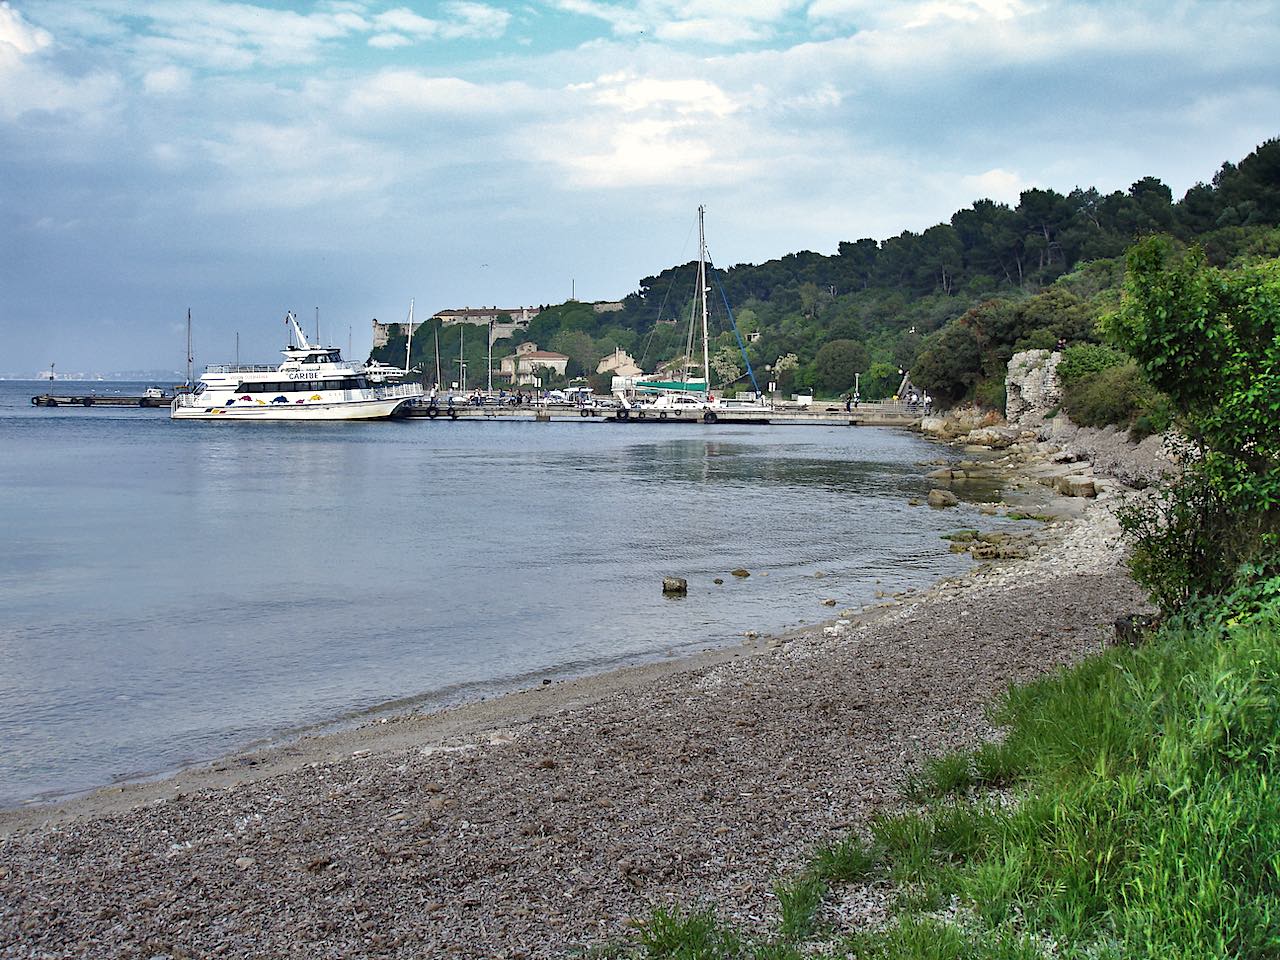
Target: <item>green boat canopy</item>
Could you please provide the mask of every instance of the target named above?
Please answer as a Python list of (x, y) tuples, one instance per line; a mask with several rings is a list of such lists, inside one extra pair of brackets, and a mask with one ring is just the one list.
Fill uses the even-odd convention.
[(678, 381), (636, 381), (635, 390), (655, 390), (700, 393), (708, 393), (708, 386), (704, 383), (694, 383)]

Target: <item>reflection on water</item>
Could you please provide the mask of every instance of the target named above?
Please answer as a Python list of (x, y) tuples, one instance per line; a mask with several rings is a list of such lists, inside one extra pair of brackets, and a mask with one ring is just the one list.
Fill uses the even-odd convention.
[[(939, 449), (905, 433), (863, 428), (504, 423), (278, 424), (173, 423), (154, 411), (24, 410), (29, 393), (0, 385), (0, 511), (10, 542), (0, 559), (0, 738), (0, 804), (99, 784), (121, 774), (164, 769), (392, 701), (435, 704), (530, 682), (540, 676), (594, 669), (820, 619), (828, 596), (844, 607), (871, 601), (877, 589), (919, 585), (966, 568), (938, 534), (974, 522), (969, 510), (931, 511), (905, 503), (929, 489), (918, 463)], [(689, 594), (680, 604), (663, 601), (659, 582), (668, 573), (689, 579)], [(740, 565), (755, 574), (743, 581), (725, 575)]]

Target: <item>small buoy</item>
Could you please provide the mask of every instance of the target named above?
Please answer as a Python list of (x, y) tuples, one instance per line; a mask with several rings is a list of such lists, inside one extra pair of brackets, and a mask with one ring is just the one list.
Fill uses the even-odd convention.
[(687, 582), (685, 578), (669, 577), (664, 577), (662, 588), (664, 594), (687, 594)]

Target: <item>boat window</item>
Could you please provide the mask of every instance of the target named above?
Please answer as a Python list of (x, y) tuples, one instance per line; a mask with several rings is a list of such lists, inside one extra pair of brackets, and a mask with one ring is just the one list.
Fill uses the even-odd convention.
[(198, 396), (202, 394), (205, 390), (207, 386), (206, 382), (200, 381), (196, 386), (193, 391), (193, 395)]

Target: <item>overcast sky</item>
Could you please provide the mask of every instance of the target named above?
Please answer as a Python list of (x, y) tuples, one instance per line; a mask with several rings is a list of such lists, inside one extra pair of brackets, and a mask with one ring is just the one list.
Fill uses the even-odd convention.
[(925, 229), (981, 196), (1013, 203), (1025, 187), (1124, 189), (1145, 174), (1162, 178), (1177, 195), (1280, 131), (1280, 3), (1075, 0), (640, 0), (554, 0), (545, 3), (219, 2), (212, 0), (12, 0), (0, 3), (0, 372), (182, 367), (186, 308), (193, 309), (198, 363), (230, 359), (239, 331), (242, 360), (270, 360), (284, 341), (283, 313), (293, 308), (312, 327), (317, 306), (326, 340), (368, 351), (370, 319), (403, 320), (413, 297), (419, 319), (443, 308), (621, 298), (644, 276), (697, 255), (690, 231), (698, 203), (706, 203), (709, 246), (716, 263), (758, 262), (803, 249), (833, 254), (839, 241)]

